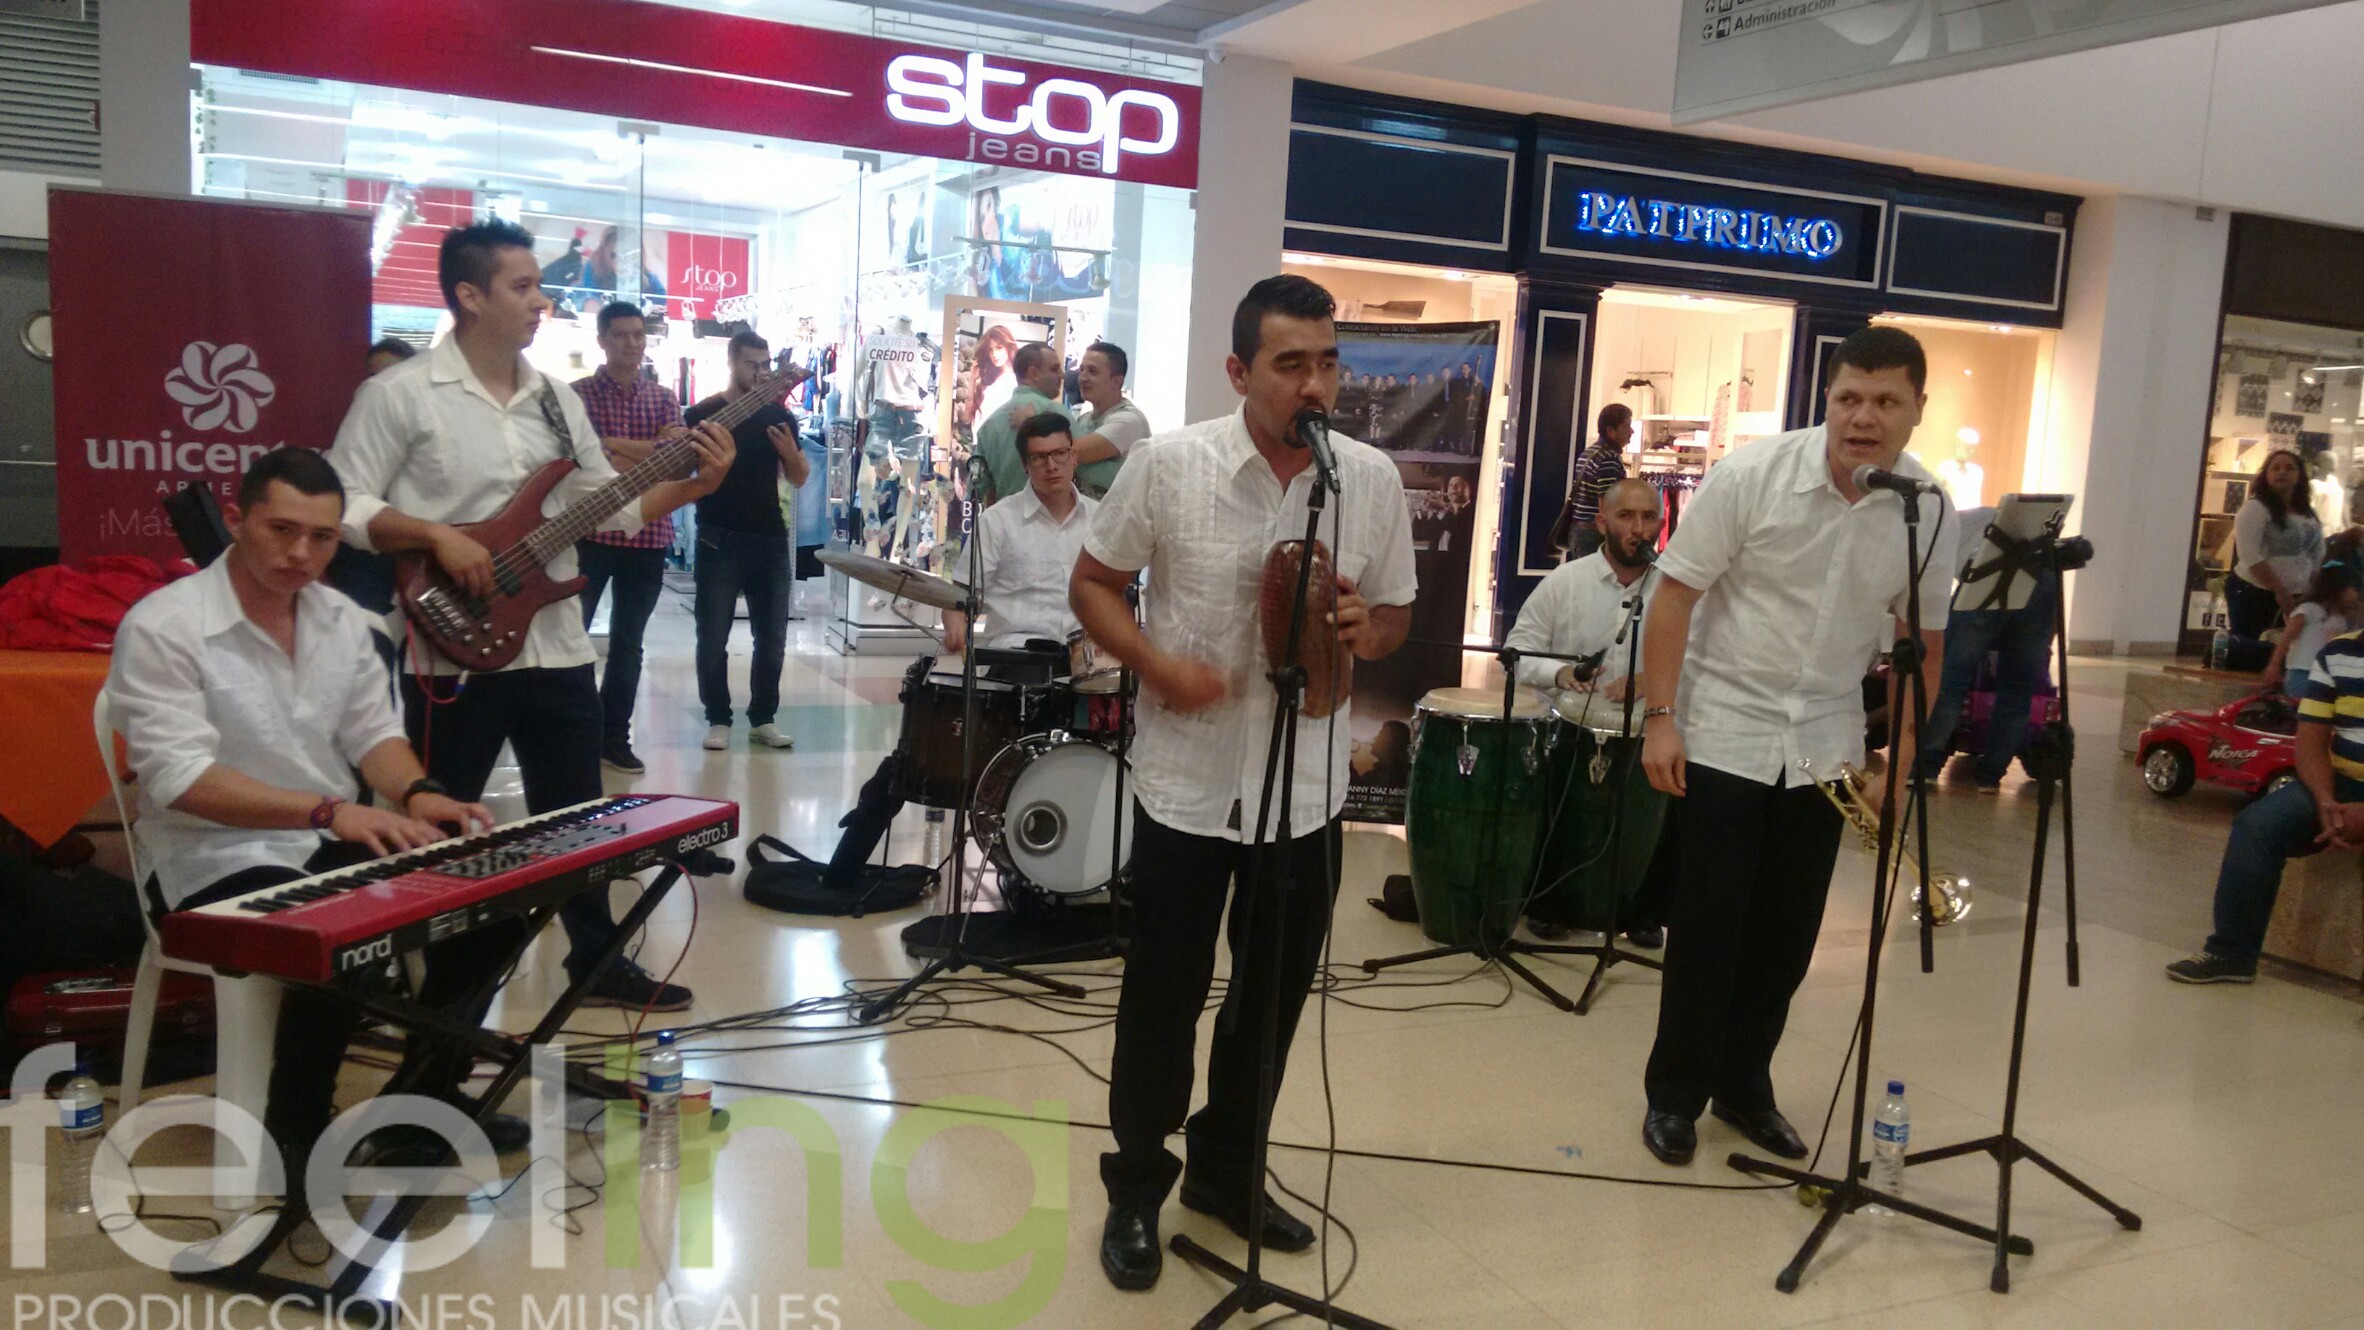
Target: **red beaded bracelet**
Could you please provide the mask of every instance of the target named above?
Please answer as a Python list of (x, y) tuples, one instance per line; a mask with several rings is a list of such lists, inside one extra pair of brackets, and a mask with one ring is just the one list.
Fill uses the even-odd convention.
[(330, 829), (337, 809), (347, 801), (333, 796), (325, 796), (311, 811), (309, 815), (310, 828), (318, 832), (327, 833)]

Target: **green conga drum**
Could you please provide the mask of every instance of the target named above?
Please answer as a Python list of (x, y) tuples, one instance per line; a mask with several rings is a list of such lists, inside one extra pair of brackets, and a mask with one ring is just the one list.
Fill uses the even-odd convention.
[(1621, 733), (1622, 706), (1583, 694), (1565, 694), (1553, 704), (1561, 727), (1553, 743), (1543, 811), (1534, 898), (1526, 910), (1529, 918), (1540, 924), (1599, 931), (1609, 923), (1612, 900), (1618, 920), (1629, 919), (1670, 808), (1670, 797), (1652, 788), (1640, 763), (1641, 736)]
[(1438, 943), (1451, 946), (1498, 944), (1514, 930), (1534, 868), (1552, 730), (1558, 723), (1540, 695), (1519, 689), (1506, 722), (1500, 692), (1451, 687), (1431, 691), (1419, 701), (1412, 726), (1411, 769), (1406, 798), (1406, 829), (1413, 890), (1423, 932)]

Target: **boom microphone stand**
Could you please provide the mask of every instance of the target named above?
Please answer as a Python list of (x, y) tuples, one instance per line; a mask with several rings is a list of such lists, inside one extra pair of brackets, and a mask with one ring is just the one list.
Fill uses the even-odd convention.
[[(896, 988), (856, 1009), (856, 1024), (873, 1024), (911, 1000), (923, 987), (943, 975), (971, 968), (1040, 987), (1063, 997), (1080, 1000), (1087, 995), (1080, 986), (1033, 974), (1019, 967), (1028, 957), (1007, 961), (973, 954), (966, 946), (967, 924), (973, 912), (973, 897), (968, 888), (968, 830), (976, 776), (978, 622), (985, 606), (976, 591), (981, 581), (981, 523), (972, 516), (968, 535), (969, 579), (966, 597), (960, 605), (969, 632), (963, 657), (962, 784), (952, 827), (953, 911), (962, 917), (942, 955), (932, 959), (916, 974)], [(979, 492), (972, 475), (971, 496)], [(972, 470), (982, 460), (972, 456)]]
[[(1893, 669), (1906, 672), (1909, 708), (1889, 707), (1888, 725), (1889, 760), (1880, 819), (1864, 990), (1858, 1021), (1856, 1078), (1847, 1168), (1838, 1180), (1736, 1151), (1727, 1160), (1730, 1167), (1753, 1175), (1774, 1177), (1823, 1190), (1823, 1215), (1776, 1281), (1777, 1290), (1795, 1293), (1803, 1272), (1844, 1216), (1874, 1205), (1996, 1245), (1999, 1251), (2032, 1255), (2033, 1243), (1868, 1187), (1863, 1142), (1881, 956), (1886, 935), (1889, 875), (1897, 844), (1901, 744), (1908, 710), (1916, 735), (1929, 706), (1918, 631), (1921, 619), (1919, 532), (1920, 496), (1903, 494), (1907, 577), (1907, 621), (1893, 651)], [(1933, 910), (1925, 851), (1920, 858), (1924, 929)], [(1902, 782), (1910, 794), (1921, 794)]]
[[(1267, 966), (1266, 999), (1260, 1012), (1242, 1013), (1227, 1004), (1221, 1020), (1247, 1015), (1258, 1022), (1259, 1062), (1246, 1235), (1248, 1254), (1244, 1267), (1232, 1265), (1186, 1235), (1173, 1235), (1168, 1246), (1177, 1255), (1234, 1286), (1196, 1325), (1197, 1330), (1213, 1330), (1236, 1315), (1276, 1304), (1348, 1330), (1389, 1330), (1383, 1323), (1332, 1307), (1327, 1299), (1291, 1291), (1265, 1277), (1262, 1270), (1271, 1121), (1276, 1099), (1280, 986), (1289, 893), (1315, 887), (1294, 881), (1286, 868), (1295, 781), (1296, 737), (1308, 673), (1298, 661), (1319, 522), (1335, 479), (1320, 448), (1314, 451), (1318, 473), (1307, 499), (1307, 517), (1284, 656), (1269, 674), (1277, 694), (1254, 838), (1250, 843), (1245, 886), (1252, 908), (1243, 953), (1260, 946)], [(1242, 976), (1234, 975), (1234, 994), (1246, 988)]]
[[(2017, 1135), (2017, 1115), (2048, 835), (2056, 791), (2062, 802), (2062, 829), (2068, 869), (2069, 930), (2067, 955), (2070, 985), (2078, 984), (2074, 929), (2073, 811), (2068, 801), (2075, 740), (2068, 713), (2068, 672), (2063, 579), (2065, 572), (2057, 530), (2065, 510), (2031, 543), (2030, 556), (2003, 572), (2006, 583), (2013, 574), (2050, 580), (2053, 593), (2053, 665), (2057, 673), (2059, 714), (2044, 725), (2025, 757), (2038, 786), (2037, 822), (2033, 839), (2001, 1133), (1905, 1156), (1907, 1167), (1978, 1153), (1990, 1154), (1998, 1165), (1995, 1255), (1989, 1285), (1996, 1294), (2009, 1292), (2008, 1245), (2014, 1163), (2023, 1159), (2042, 1169), (2111, 1215), (2124, 1230), (2139, 1231), (2143, 1220), (2025, 1143)], [(2076, 552), (2090, 558), (2089, 548)]]

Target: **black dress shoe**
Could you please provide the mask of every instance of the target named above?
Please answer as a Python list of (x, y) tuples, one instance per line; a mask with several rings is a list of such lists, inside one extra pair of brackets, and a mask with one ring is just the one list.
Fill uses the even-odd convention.
[(1111, 1283), (1120, 1290), (1141, 1291), (1153, 1288), (1162, 1271), (1162, 1250), (1159, 1242), (1156, 1211), (1154, 1207), (1111, 1203), (1104, 1225), (1100, 1253), (1101, 1264)]
[[(1316, 1234), (1310, 1226), (1281, 1208), (1268, 1191), (1264, 1199), (1263, 1245), (1266, 1249), (1285, 1253), (1297, 1253), (1311, 1249), (1316, 1243)], [(1185, 1182), (1180, 1191), (1180, 1199), (1185, 1208), (1217, 1218), (1244, 1240), (1248, 1237), (1247, 1203), (1232, 1201), (1224, 1191)]]
[(1770, 1108), (1751, 1114), (1742, 1114), (1718, 1102), (1711, 1104), (1711, 1111), (1715, 1117), (1736, 1127), (1753, 1143), (1777, 1157), (1794, 1160), (1807, 1158), (1810, 1152), (1800, 1136), (1777, 1108)]
[(1696, 1146), (1696, 1130), (1693, 1121), (1671, 1113), (1649, 1109), (1646, 1113), (1641, 1135), (1646, 1146), (1657, 1159), (1669, 1165), (1686, 1165), (1691, 1162)]
[(1530, 931), (1536, 938), (1548, 942), (1558, 942), (1571, 936), (1574, 931), (1572, 927), (1563, 924), (1541, 921), (1530, 916), (1526, 922)]
[(1663, 926), (1654, 924), (1633, 926), (1625, 930), (1625, 937), (1636, 946), (1646, 949), (1659, 949), (1664, 947), (1666, 934)]

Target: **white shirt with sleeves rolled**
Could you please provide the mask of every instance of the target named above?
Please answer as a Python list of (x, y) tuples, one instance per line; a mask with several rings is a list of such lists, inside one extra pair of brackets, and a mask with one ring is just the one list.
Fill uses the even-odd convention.
[[(503, 404), (482, 386), (453, 339), (448, 336), (427, 353), (364, 382), (327, 455), (347, 489), (342, 535), (361, 549), (374, 549), (367, 530), (371, 519), (388, 507), (415, 518), (456, 525), (494, 518), (540, 468), (565, 456), (578, 466), (546, 499), (542, 512), (549, 517), (617, 477), (573, 388), (520, 363), (517, 392)], [(577, 602), (569, 598), (544, 607), (530, 624), (523, 649), (508, 669), (574, 667), (597, 660)], [(547, 381), (571, 435), (572, 450), (564, 448), (545, 418), (539, 397)], [(643, 525), (640, 502), (632, 502), (598, 529), (631, 535)], [(577, 572), (571, 544), (547, 565), (550, 577), (563, 581)], [(435, 674), (457, 674), (463, 670), (420, 646), (414, 651)]]
[(260, 866), (301, 867), (323, 842), (314, 831), (232, 828), (171, 808), (216, 763), (274, 787), (346, 798), (356, 793), (352, 770), (370, 750), (405, 733), (392, 704), (391, 681), (371, 638), (372, 616), (337, 591), (315, 584), (298, 593), (294, 659), (246, 616), (227, 575), (232, 553), (189, 577), (157, 590), (131, 608), (118, 633), (105, 692), (140, 786), (135, 836), (169, 906), (233, 873)]
[[(1849, 505), (1830, 477), (1825, 430), (1820, 426), (1755, 442), (1710, 469), (1659, 561), (1660, 573), (1704, 593), (1693, 612), (1675, 715), (1689, 761), (1770, 786), (1806, 780), (1799, 763), (1811, 763), (1812, 780), (1835, 780), (1840, 762), (1862, 763), (1865, 720), (1861, 683), (1875, 656), (1895, 643), (1895, 624), (1905, 616), (1907, 584), (1902, 497), (1882, 490)], [(1943, 629), (1956, 562), (1951, 504), (1935, 494), (1920, 496), (1922, 630)], [(1917, 480), (1933, 479), (1917, 459), (1905, 453), (1893, 469)]]
[(979, 595), (985, 606), (984, 627), (991, 632), (979, 639), (988, 647), (1015, 647), (1032, 638), (1061, 642), (1079, 626), (1069, 603), (1068, 587), (1077, 558), (1087, 540), (1096, 503), (1080, 495), (1064, 522), (1053, 516), (1030, 486), (986, 510), (978, 525)]
[[(1615, 641), (1628, 616), (1628, 603), (1639, 593), (1646, 614), (1648, 600), (1658, 578), (1654, 568), (1646, 568), (1633, 585), (1621, 583), (1605, 555), (1597, 551), (1551, 570), (1523, 605), (1505, 645), (1522, 652), (1549, 652), (1558, 655), (1587, 655), (1604, 652), (1595, 684), (1604, 686), (1627, 676), (1628, 652)], [(1565, 660), (1522, 657), (1517, 667), (1519, 681), (1532, 688), (1551, 689)], [(1631, 647), (1637, 639), (1629, 635), (1626, 646)]]
[[(1302, 538), (1316, 471), (1310, 466), (1283, 488), (1249, 436), (1243, 412), (1152, 437), (1132, 454), (1097, 511), (1085, 549), (1103, 564), (1122, 571), (1149, 570), (1146, 633), (1158, 650), (1203, 661), (1226, 673), (1226, 699), (1187, 716), (1166, 708), (1150, 693), (1140, 704), (1132, 753), (1134, 789), (1143, 809), (1162, 824), (1187, 834), (1244, 842), (1253, 839), (1275, 701), (1262, 644), (1259, 605), (1262, 566), (1275, 542)], [(1361, 442), (1332, 434), (1343, 493), (1331, 496), (1319, 530), (1339, 571), (1372, 606), (1409, 606), (1416, 591), (1409, 511), (1396, 466), (1386, 455)], [(1300, 719), (1290, 832), (1308, 835), (1339, 815), (1348, 786), (1351, 725), (1343, 707), (1334, 718)]]

